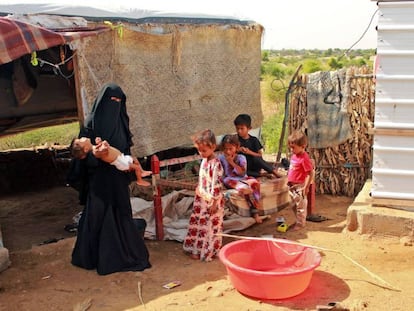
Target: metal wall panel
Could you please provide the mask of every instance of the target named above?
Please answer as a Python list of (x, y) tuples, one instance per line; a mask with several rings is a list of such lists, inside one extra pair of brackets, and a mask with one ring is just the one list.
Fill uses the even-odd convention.
[(414, 137), (405, 137), (381, 135), (375, 135), (374, 140), (373, 169), (372, 168), (373, 176), (372, 189), (371, 196), (376, 197), (402, 199), (409, 199), (414, 200), (413, 182), (414, 178)]
[(379, 11), (378, 16), (378, 26), (377, 59), (375, 113), (374, 125), (375, 129), (373, 150), (372, 187), (371, 194), (373, 198), (404, 200), (414, 200), (414, 1), (406, 1), (402, 2), (378, 2)]

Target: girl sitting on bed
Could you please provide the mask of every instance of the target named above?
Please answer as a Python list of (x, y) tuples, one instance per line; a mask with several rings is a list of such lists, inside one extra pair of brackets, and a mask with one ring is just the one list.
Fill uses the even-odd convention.
[(247, 161), (245, 155), (237, 153), (240, 146), (238, 135), (234, 134), (235, 135), (225, 135), (222, 140), (221, 145), (221, 150), (224, 152), (218, 156), (222, 164), (224, 171), (223, 183), (227, 188), (239, 190), (239, 194), (243, 196), (249, 205), (251, 214), (257, 223), (262, 223), (262, 219), (258, 216), (258, 209), (260, 202), (260, 183), (256, 178), (247, 176), (246, 174), (247, 168)]

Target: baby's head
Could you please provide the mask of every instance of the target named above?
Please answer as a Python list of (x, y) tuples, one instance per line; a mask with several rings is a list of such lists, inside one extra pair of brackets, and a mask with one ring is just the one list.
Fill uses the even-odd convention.
[(90, 139), (85, 137), (81, 137), (83, 138), (74, 138), (71, 143), (70, 148), (71, 153), (74, 158), (79, 159), (84, 159), (87, 155), (92, 149), (92, 145)]

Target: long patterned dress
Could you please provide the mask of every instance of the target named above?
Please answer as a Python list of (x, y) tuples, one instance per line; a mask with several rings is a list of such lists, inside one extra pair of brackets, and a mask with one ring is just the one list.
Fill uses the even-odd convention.
[[(218, 253), (222, 245), (222, 237), (217, 235), (223, 232), (224, 202), (222, 191), (222, 183), (223, 169), (221, 163), (216, 157), (210, 160), (203, 159), (200, 166), (198, 185), (198, 190), (195, 196), (193, 206), (193, 211), (190, 217), (188, 231), (183, 244), (183, 249), (191, 254), (200, 256), (200, 260), (211, 261)], [(217, 200), (217, 212), (210, 216), (210, 207), (214, 198)]]

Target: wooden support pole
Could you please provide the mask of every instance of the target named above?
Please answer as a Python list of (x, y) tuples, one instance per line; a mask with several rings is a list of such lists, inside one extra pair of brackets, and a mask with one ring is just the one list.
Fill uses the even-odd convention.
[(156, 230), (156, 240), (162, 240), (164, 239), (163, 216), (162, 209), (161, 190), (160, 185), (156, 183), (160, 176), (160, 162), (157, 156), (153, 155), (151, 158), (152, 181), (153, 189), (153, 197), (154, 211)]

